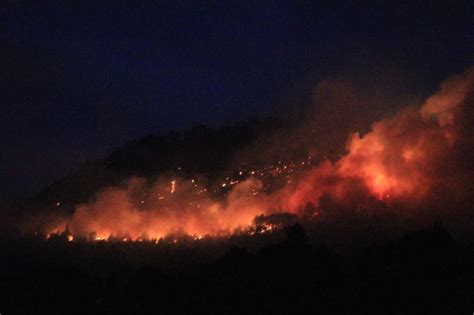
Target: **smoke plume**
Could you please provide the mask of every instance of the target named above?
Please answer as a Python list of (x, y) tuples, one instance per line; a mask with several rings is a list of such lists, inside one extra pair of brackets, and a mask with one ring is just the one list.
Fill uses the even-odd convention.
[[(474, 83), (474, 69), (470, 69), (462, 74), (450, 78), (442, 84), (439, 91), (430, 97), (419, 107), (412, 106), (404, 108), (394, 115), (375, 122), (367, 133), (354, 132), (348, 138), (345, 154), (335, 159), (326, 158), (317, 163), (311, 160), (311, 152), (321, 152), (320, 148), (303, 148), (309, 156), (301, 160), (277, 162), (279, 153), (284, 149), (292, 151), (292, 146), (285, 146), (285, 142), (295, 142), (288, 139), (271, 148), (262, 148), (262, 157), (274, 154), (272, 159), (258, 169), (231, 170), (234, 175), (210, 184), (197, 178), (184, 178), (162, 177), (152, 182), (142, 178), (132, 178), (122, 187), (110, 187), (100, 192), (88, 203), (77, 206), (73, 215), (48, 232), (67, 230), (74, 236), (85, 236), (93, 234), (100, 239), (112, 236), (131, 239), (146, 238), (159, 238), (175, 233), (181, 233), (198, 236), (228, 233), (249, 227), (256, 216), (280, 212), (289, 212), (304, 216), (308, 215), (315, 219), (324, 209), (323, 199), (328, 198), (337, 204), (362, 210), (369, 200), (376, 200), (378, 205), (402, 207), (407, 212), (413, 209), (442, 208), (454, 203), (461, 205), (472, 197), (472, 182), (473, 170), (471, 163), (473, 157), (472, 114)], [(316, 121), (314, 126), (306, 125), (291, 135), (308, 137), (308, 129), (320, 128)], [(331, 143), (337, 137), (335, 131), (329, 131), (327, 141)], [(330, 125), (337, 129), (338, 117), (333, 116)], [(409, 213), (396, 213), (400, 216), (412, 215)], [(281, 185), (272, 185), (277, 180)]]

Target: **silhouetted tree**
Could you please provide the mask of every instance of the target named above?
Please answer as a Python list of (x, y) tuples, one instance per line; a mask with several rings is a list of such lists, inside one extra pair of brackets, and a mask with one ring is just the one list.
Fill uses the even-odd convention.
[(298, 223), (291, 226), (287, 226), (285, 229), (287, 240), (288, 243), (296, 245), (302, 245), (307, 243), (308, 239), (307, 235), (300, 223)]

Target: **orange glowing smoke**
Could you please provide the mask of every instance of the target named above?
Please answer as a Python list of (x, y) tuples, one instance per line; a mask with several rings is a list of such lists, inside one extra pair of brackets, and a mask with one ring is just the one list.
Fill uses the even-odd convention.
[(99, 194), (90, 203), (78, 206), (72, 217), (54, 230), (64, 230), (66, 225), (73, 236), (86, 236), (94, 232), (97, 238), (105, 239), (111, 236), (130, 239), (151, 238), (160, 238), (172, 233), (183, 233), (200, 237), (207, 234), (217, 234), (223, 231), (229, 232), (249, 226), (257, 215), (268, 214), (274, 209), (298, 213), (308, 202), (317, 207), (322, 196), (327, 195), (339, 202), (354, 203), (359, 199), (371, 196), (380, 200), (404, 202), (418, 202), (426, 199), (433, 187), (442, 181), (437, 174), (456, 142), (457, 136), (456, 125), (460, 110), (468, 94), (474, 90), (474, 70), (472, 69), (443, 83), (439, 92), (427, 99), (420, 109), (406, 108), (394, 116), (374, 123), (370, 132), (362, 136), (357, 133), (350, 135), (347, 145), (347, 154), (334, 162), (326, 160), (290, 181), (286, 187), (273, 193), (266, 193), (262, 181), (253, 176), (246, 179), (219, 185), (226, 189), (231, 186), (225, 197), (218, 200), (208, 192), (208, 187), (203, 187), (194, 181), (175, 179), (160, 179), (151, 185), (143, 179), (131, 179), (126, 188), (109, 188)]
[(224, 231), (232, 231), (238, 228), (250, 225), (257, 214), (263, 213), (268, 206), (265, 202), (265, 198), (256, 198), (251, 191), (261, 188), (262, 184), (253, 177), (234, 186), (233, 190), (229, 192), (224, 200), (219, 202), (212, 199), (206, 191), (192, 182), (173, 180), (171, 187), (167, 180), (159, 180), (150, 187), (144, 179), (132, 178), (125, 188), (109, 188), (97, 195), (91, 203), (78, 206), (72, 217), (60, 227), (56, 228), (51, 232), (64, 230), (66, 226), (73, 235), (85, 236), (94, 235), (94, 239), (107, 239), (111, 236), (119, 238), (135, 239), (158, 239), (173, 233), (182, 233), (198, 237), (209, 234), (215, 235)]
[(306, 174), (295, 187), (288, 189), (286, 208), (295, 212), (305, 203), (310, 202), (317, 205), (320, 198), (324, 193), (339, 201), (351, 200), (353, 193), (360, 195), (365, 193), (380, 199), (392, 199), (408, 202), (422, 201), (430, 191), (441, 180), (436, 177), (438, 170), (449, 155), (451, 148), (456, 145), (456, 119), (465, 99), (474, 89), (474, 69), (470, 69), (460, 76), (454, 77), (442, 84), (440, 91), (426, 100), (420, 110), (409, 108), (404, 109), (394, 116), (374, 123), (370, 132), (361, 137), (358, 132), (350, 136), (347, 146), (348, 153), (334, 163), (326, 161)]

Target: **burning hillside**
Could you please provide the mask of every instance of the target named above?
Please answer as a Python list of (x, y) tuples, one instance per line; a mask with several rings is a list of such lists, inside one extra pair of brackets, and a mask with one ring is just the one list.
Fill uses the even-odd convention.
[[(182, 177), (164, 174), (153, 180), (137, 177), (130, 178), (125, 184), (101, 189), (89, 202), (75, 206), (72, 216), (57, 218), (47, 229), (46, 234), (68, 232), (72, 237), (85, 237), (91, 235), (98, 239), (118, 238), (122, 239), (159, 239), (171, 234), (179, 233), (199, 238), (205, 236), (244, 231), (254, 224), (257, 216), (270, 216), (275, 213), (287, 212), (318, 221), (324, 207), (320, 202), (324, 197), (343, 205), (363, 210), (368, 200), (375, 199), (388, 206), (402, 204), (407, 209), (420, 208), (463, 200), (470, 192), (469, 186), (472, 182), (472, 172), (465, 161), (472, 155), (472, 112), (474, 85), (474, 70), (470, 69), (463, 74), (450, 78), (442, 84), (440, 90), (425, 101), (419, 108), (409, 107), (373, 124), (371, 130), (367, 134), (352, 133), (347, 143), (347, 153), (334, 161), (322, 158), (316, 159), (309, 153), (303, 158), (295, 160), (282, 159), (277, 162), (253, 168), (240, 168), (228, 171), (219, 179), (210, 180), (202, 175)], [(218, 154), (212, 154), (207, 158), (218, 161)], [(400, 216), (411, 215), (399, 212)], [(286, 145), (280, 142), (279, 147)]]

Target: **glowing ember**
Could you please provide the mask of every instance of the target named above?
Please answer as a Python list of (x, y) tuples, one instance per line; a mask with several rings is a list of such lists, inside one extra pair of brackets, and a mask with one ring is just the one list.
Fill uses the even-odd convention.
[(174, 180), (172, 181), (171, 182), (171, 186), (170, 191), (172, 194), (175, 193), (176, 189), (176, 181)]

